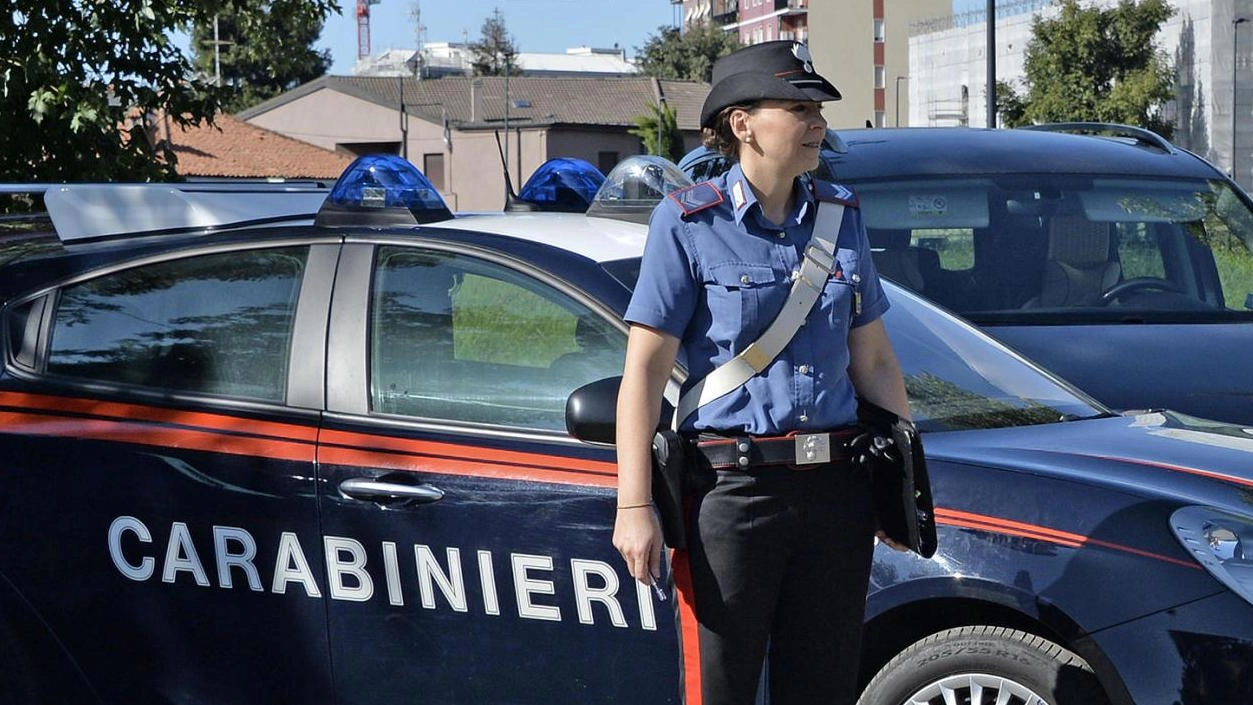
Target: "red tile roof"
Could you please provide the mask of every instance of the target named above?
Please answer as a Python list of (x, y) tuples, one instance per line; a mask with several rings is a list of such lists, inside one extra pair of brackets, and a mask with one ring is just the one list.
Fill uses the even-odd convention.
[(181, 177), (278, 178), (307, 178), (336, 179), (352, 161), (352, 157), (321, 148), (239, 120), (221, 112), (215, 119), (216, 126), (203, 125), (184, 130), (171, 121), (159, 118), (157, 122), (156, 139), (170, 139), (178, 158), (177, 171)]

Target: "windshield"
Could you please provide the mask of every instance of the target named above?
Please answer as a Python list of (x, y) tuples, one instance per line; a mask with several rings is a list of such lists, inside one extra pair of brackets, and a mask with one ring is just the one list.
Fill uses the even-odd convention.
[[(1033, 425), (1101, 415), (1107, 411), (1068, 388), (972, 326), (889, 282), (884, 284), (892, 305), (883, 318), (903, 371), (913, 417), (920, 430), (927, 432)], [(639, 276), (639, 258), (605, 263), (605, 268), (630, 288)]]
[(979, 323), (1209, 322), (1253, 319), (1253, 215), (1240, 195), (1222, 181), (1019, 174), (1013, 175), (860, 183), (856, 185), (879, 273)]

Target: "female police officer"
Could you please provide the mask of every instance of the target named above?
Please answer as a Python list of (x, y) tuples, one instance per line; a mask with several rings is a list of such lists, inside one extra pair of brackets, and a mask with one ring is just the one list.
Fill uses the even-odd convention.
[[(816, 166), (826, 127), (820, 102), (841, 98), (835, 87), (814, 71), (806, 46), (781, 40), (747, 47), (717, 61), (701, 120), (706, 142), (736, 163), (725, 175), (674, 194), (653, 211), (640, 277), (625, 318), (631, 325), (618, 408), (619, 492), (614, 542), (635, 578), (649, 583), (659, 575), (661, 533), (650, 503), (651, 446), (663, 389), (681, 349), (690, 373), (684, 393), (732, 357), (749, 358), (757, 372), (732, 389), (706, 393), (695, 408), (681, 400), (680, 432), (693, 439), (691, 470), (705, 481), (690, 503), (688, 548), (672, 556), (683, 649), (684, 693), (688, 705), (751, 704), (768, 650), (770, 701), (776, 705), (853, 703), (874, 525), (868, 476), (840, 451), (848, 428), (856, 423), (855, 393), (905, 417), (909, 414), (901, 372), (879, 316), (887, 309), (855, 200), (846, 188), (801, 177)], [(758, 342), (784, 306), (801, 272), (820, 208), (840, 213), (823, 235), (836, 246), (817, 299), (774, 358), (752, 360), (746, 349)]]

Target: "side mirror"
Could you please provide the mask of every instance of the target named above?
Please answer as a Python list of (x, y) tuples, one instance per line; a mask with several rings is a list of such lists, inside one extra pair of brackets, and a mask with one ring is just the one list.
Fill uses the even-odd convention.
[[(586, 442), (609, 444), (614, 444), (616, 439), (616, 405), (622, 379), (620, 375), (595, 381), (578, 388), (567, 399), (565, 417), (567, 430), (573, 437)], [(663, 399), (658, 430), (668, 427), (674, 412), (673, 406), (667, 401)]]

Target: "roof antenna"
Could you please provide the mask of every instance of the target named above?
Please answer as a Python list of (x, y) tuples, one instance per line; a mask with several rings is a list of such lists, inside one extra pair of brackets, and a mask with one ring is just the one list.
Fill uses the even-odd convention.
[(521, 199), (514, 192), (504, 151), (501, 142), (499, 130), (494, 132), (503, 169), (506, 189), (506, 194), (504, 212), (529, 212), (539, 210), (537, 206)]

